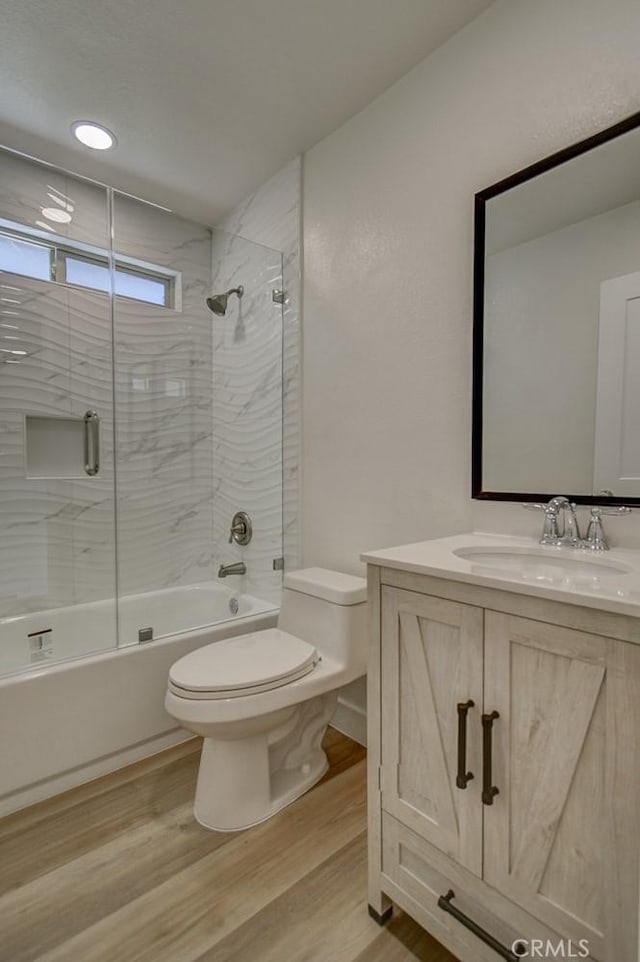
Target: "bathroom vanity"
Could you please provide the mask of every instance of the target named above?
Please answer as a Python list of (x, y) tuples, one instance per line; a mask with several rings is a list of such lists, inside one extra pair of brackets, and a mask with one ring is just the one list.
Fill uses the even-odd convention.
[(371, 643), (368, 686), (369, 762), (369, 901), (371, 914), (383, 923), (396, 902), (464, 962), (493, 962), (535, 956), (531, 940), (542, 940), (539, 958), (586, 958), (599, 962), (639, 962), (640, 895), (640, 564), (635, 551), (588, 552), (539, 545), (526, 539), (479, 535), (467, 535), (367, 553)]

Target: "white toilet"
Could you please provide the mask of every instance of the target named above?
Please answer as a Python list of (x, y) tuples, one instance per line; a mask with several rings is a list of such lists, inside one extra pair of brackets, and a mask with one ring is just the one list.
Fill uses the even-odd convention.
[(196, 818), (203, 826), (220, 831), (235, 831), (262, 822), (301, 795), (320, 779), (329, 765), (320, 744), (337, 702), (337, 689), (367, 672), (366, 581), (360, 578), (315, 567), (286, 574), (277, 628), (262, 630), (220, 641), (193, 651), (175, 663), (170, 670), (165, 708), (185, 728), (204, 737), (194, 808)]

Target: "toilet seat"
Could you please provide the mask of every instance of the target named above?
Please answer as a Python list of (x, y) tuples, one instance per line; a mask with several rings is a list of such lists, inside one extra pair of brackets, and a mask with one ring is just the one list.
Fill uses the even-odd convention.
[(170, 668), (169, 689), (181, 697), (192, 699), (218, 699), (250, 695), (280, 687), (300, 678), (312, 671), (319, 660), (317, 649), (302, 639), (276, 628), (272, 628), (230, 638), (199, 648), (180, 659)]

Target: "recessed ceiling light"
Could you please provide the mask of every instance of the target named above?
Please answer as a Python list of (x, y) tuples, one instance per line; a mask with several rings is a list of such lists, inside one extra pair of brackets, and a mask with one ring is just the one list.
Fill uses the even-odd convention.
[(72, 220), (72, 216), (69, 212), (56, 208), (42, 208), (41, 211), (43, 216), (49, 220), (58, 223), (68, 223)]
[(100, 125), (90, 121), (77, 121), (72, 124), (71, 129), (76, 138), (87, 147), (98, 150), (106, 150), (112, 147), (116, 144), (116, 140), (115, 135), (106, 128)]

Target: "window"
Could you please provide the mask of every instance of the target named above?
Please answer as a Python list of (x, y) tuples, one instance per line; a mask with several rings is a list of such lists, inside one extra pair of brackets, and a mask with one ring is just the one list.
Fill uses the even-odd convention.
[(10, 272), (41, 280), (52, 280), (51, 265), (51, 250), (46, 246), (26, 241), (7, 235), (0, 234), (0, 269)]
[[(64, 247), (56, 241), (36, 241), (3, 231), (0, 235), (0, 270), (40, 280), (47, 280), (108, 293), (111, 289), (109, 259), (106, 253), (86, 253), (65, 240)], [(177, 275), (153, 266), (115, 258), (115, 295), (166, 308), (173, 308), (175, 304)]]

